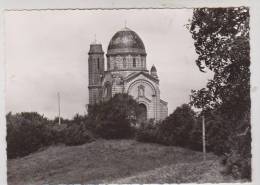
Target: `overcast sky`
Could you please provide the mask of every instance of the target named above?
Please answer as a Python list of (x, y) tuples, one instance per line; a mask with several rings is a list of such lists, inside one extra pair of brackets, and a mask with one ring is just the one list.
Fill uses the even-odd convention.
[(161, 99), (168, 101), (169, 115), (178, 106), (189, 101), (189, 97), (191, 89), (198, 89), (204, 86), (212, 74), (200, 72), (195, 63), (197, 57), (191, 35), (185, 26), (192, 17), (192, 9), (178, 9), (160, 10), (64, 10), (32, 11), (10, 11), (5, 14), (5, 31), (6, 45), (5, 49), (6, 57), (6, 111), (18, 112), (25, 111), (36, 111), (50, 118), (56, 117), (58, 111), (57, 96), (57, 92), (61, 92), (61, 115), (66, 118), (70, 118), (77, 113), (83, 114), (86, 113), (85, 105), (88, 104), (88, 54), (89, 46), (94, 39), (95, 33), (97, 40), (103, 45), (103, 49), (106, 53), (109, 41), (116, 32), (123, 28), (126, 20), (128, 28), (133, 30), (140, 36), (144, 43), (147, 54), (147, 68), (149, 69), (154, 64), (157, 69), (160, 81)]

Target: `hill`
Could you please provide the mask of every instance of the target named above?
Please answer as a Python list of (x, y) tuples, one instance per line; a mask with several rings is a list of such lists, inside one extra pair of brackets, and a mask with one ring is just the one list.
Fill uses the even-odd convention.
[(22, 158), (13, 159), (8, 161), (8, 181), (9, 185), (34, 185), (43, 184), (78, 183), (82, 184), (91, 183), (181, 183), (196, 182), (200, 183), (205, 182), (235, 182), (230, 176), (223, 176), (220, 172), (223, 168), (220, 163), (220, 159), (216, 156), (212, 154), (207, 154), (207, 160), (202, 162), (202, 153), (178, 147), (169, 146), (165, 146), (154, 144), (141, 143), (133, 140), (97, 140), (97, 141), (79, 146), (73, 146), (69, 147), (64, 145), (52, 146)]

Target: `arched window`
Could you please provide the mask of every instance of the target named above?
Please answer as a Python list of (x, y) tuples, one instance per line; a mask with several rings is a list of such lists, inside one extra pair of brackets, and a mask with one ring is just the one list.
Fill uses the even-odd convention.
[(112, 86), (110, 82), (106, 82), (104, 86), (103, 96), (104, 100), (110, 100), (108, 99), (112, 98)]
[(136, 60), (137, 59), (133, 58), (133, 67), (136, 67)]
[(141, 60), (141, 67), (144, 68), (145, 66), (145, 62), (143, 57)]
[(123, 61), (123, 68), (126, 68), (126, 58), (124, 56)]

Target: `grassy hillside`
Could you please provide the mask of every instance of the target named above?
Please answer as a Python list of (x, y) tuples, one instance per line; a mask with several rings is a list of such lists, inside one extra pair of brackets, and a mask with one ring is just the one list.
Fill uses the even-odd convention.
[(152, 183), (169, 183), (192, 182), (226, 182), (233, 181), (231, 177), (227, 176), (223, 176), (220, 172), (222, 168), (217, 157), (212, 154), (207, 154), (207, 160), (203, 163), (201, 152), (197, 152), (190, 150), (177, 147), (170, 147), (153, 144), (142, 143), (132, 140), (97, 140), (97, 141), (79, 146), (52, 146), (42, 151), (37, 152), (25, 157), (11, 160), (8, 161), (8, 181), (9, 185), (35, 185), (47, 183), (52, 184), (56, 184), (63, 183), (67, 184), (72, 183)]

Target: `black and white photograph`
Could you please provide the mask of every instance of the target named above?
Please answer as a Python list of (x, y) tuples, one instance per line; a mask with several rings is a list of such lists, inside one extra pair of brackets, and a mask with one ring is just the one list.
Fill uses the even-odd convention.
[(235, 6), (233, 7), (153, 8), (84, 9), (8, 10), (4, 12), (5, 98), (7, 185), (130, 184), (222, 183), (252, 183), (252, 161), (251, 90), (251, 43), (251, 10), (249, 6)]

